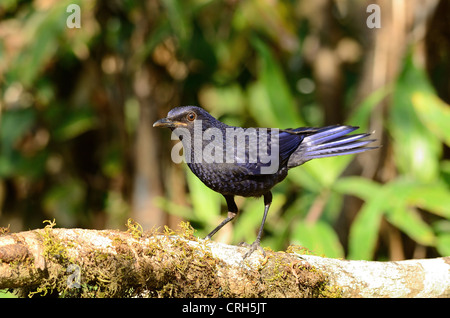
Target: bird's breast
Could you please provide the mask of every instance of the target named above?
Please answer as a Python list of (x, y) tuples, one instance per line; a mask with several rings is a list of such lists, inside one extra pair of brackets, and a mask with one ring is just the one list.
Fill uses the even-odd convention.
[(231, 166), (227, 169), (226, 164), (219, 165), (215, 164), (209, 164), (187, 163), (193, 173), (208, 187), (215, 191), (225, 195), (235, 195), (247, 197), (254, 196), (260, 196), (267, 192), (276, 184), (284, 179), (287, 174), (287, 168), (280, 169), (276, 174), (269, 174), (253, 175), (240, 172), (235, 166)]

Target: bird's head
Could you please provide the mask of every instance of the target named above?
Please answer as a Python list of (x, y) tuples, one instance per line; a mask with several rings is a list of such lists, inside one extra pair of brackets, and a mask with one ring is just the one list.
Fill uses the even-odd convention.
[(177, 107), (170, 110), (166, 118), (163, 118), (157, 121), (153, 125), (153, 127), (163, 127), (172, 129), (183, 127), (189, 129), (193, 128), (195, 123), (202, 122), (202, 127), (214, 126), (215, 123), (220, 123), (205, 110), (199, 107), (195, 106), (184, 106), (180, 107)]

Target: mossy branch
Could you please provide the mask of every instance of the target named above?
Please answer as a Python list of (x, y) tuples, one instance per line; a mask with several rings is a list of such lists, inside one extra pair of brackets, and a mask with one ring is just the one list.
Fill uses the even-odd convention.
[(66, 297), (441, 297), (450, 296), (450, 257), (425, 260), (413, 260), (398, 262), (375, 262), (338, 260), (309, 255), (301, 255), (291, 248), (286, 252), (267, 252), (266, 259), (256, 252), (244, 261), (242, 257), (247, 248), (200, 240), (194, 237), (192, 229), (188, 224), (182, 223), (181, 230), (175, 233), (166, 228), (163, 233), (145, 233), (139, 225), (130, 221), (126, 232), (113, 230), (55, 229), (52, 222), (43, 229), (0, 235), (0, 289), (14, 289), (22, 296), (44, 295), (50, 293)]

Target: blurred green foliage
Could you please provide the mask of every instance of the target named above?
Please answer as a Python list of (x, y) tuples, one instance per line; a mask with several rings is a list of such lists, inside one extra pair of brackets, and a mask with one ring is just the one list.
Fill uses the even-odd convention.
[[(337, 157), (313, 161), (290, 171), (287, 180), (276, 186), (262, 244), (276, 250), (283, 249), (289, 244), (300, 244), (318, 254), (355, 259), (387, 259), (393, 255), (393, 246), (400, 244), (403, 257), (450, 255), (450, 124), (450, 106), (438, 97), (419, 58), (420, 39), (405, 46), (398, 73), (392, 81), (371, 90), (364, 90), (361, 83), (369, 76), (363, 68), (375, 48), (367, 43), (377, 30), (368, 30), (365, 24), (365, 1), (352, 6), (352, 1), (322, 1), (325, 5), (312, 4), (308, 1), (210, 1), (206, 0), (116, 1), (9, 1), (0, 4), (0, 107), (0, 226), (12, 225), (24, 229), (41, 226), (43, 220), (55, 218), (60, 226), (121, 227), (133, 209), (133, 196), (138, 190), (133, 181), (139, 174), (134, 144), (140, 133), (139, 126), (147, 98), (153, 101), (150, 111), (156, 119), (178, 103), (202, 105), (215, 116), (231, 125), (277, 127), (320, 126), (342, 118), (344, 124), (359, 125), (364, 132), (377, 123), (375, 135), (384, 149), (357, 156)], [(164, 145), (151, 144), (152, 152), (162, 152), (157, 161), (147, 161), (150, 168), (161, 171), (162, 193), (152, 204), (167, 213), (189, 220), (197, 230), (196, 234), (204, 236), (223, 219), (224, 201), (220, 195), (207, 188), (186, 169), (185, 201), (175, 192), (172, 174), (177, 169), (170, 160), (169, 133), (157, 132), (157, 137)], [(242, 212), (232, 226), (223, 229), (223, 239), (230, 242), (253, 241), (263, 213), (263, 200), (239, 199), (237, 203)], [(67, 5), (75, 2), (81, 7), (81, 29), (71, 29), (66, 26)], [(332, 105), (324, 105), (327, 96)], [(146, 70), (151, 75), (141, 77)]]

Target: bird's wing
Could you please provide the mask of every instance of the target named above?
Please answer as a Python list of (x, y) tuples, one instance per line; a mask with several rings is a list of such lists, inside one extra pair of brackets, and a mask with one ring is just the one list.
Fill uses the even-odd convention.
[[(278, 147), (278, 155), (276, 159), (279, 160), (279, 166), (283, 166), (297, 150), (302, 142), (305, 142), (306, 138), (310, 136), (321, 136), (322, 132), (338, 130), (344, 134), (350, 131), (349, 127), (342, 128), (342, 126), (337, 125), (320, 128), (310, 127), (303, 127), (292, 129), (278, 129), (278, 140), (273, 139), (271, 134), (273, 130), (268, 130), (266, 135), (261, 136), (261, 131), (255, 130), (254, 132), (257, 137), (257, 143), (253, 142), (247, 142), (243, 148), (234, 148), (234, 163), (228, 167), (236, 175), (262, 175), (261, 168), (270, 166), (271, 162), (264, 161), (261, 155), (270, 157), (272, 161), (276, 155), (272, 156), (272, 152)], [(266, 148), (261, 150), (261, 143), (263, 139), (266, 144)], [(247, 132), (248, 136), (255, 137), (252, 133)], [(237, 151), (239, 149), (244, 151)]]
[(296, 150), (303, 140), (306, 135), (311, 132), (311, 128), (299, 128), (295, 129), (280, 130), (279, 135), (279, 155), (282, 163), (289, 159), (290, 155)]
[[(270, 133), (267, 133), (268, 129), (250, 128), (238, 128), (238, 132), (242, 133), (238, 139), (234, 140), (228, 140), (228, 142), (237, 142), (232, 148), (232, 163), (229, 167), (234, 175), (241, 175), (244, 179), (252, 175), (261, 175), (261, 168), (271, 164), (266, 161), (264, 156), (270, 153)], [(266, 145), (265, 149), (262, 148), (262, 142)], [(228, 152), (226, 156), (230, 155)]]
[[(274, 131), (269, 129), (266, 133), (262, 135), (260, 130), (255, 132), (258, 138), (253, 140), (258, 142), (250, 142), (245, 144), (245, 148), (241, 148), (242, 152), (235, 148), (233, 169), (237, 174), (258, 175), (262, 174), (261, 168), (271, 166), (272, 162), (270, 161), (275, 159), (282, 165), (287, 162), (290, 156), (298, 147), (304, 138), (309, 134), (317, 131), (317, 129), (307, 127), (302, 128), (283, 130), (277, 130), (278, 134), (278, 140), (273, 139), (272, 133)], [(278, 155), (272, 155), (272, 153), (277, 147), (278, 151)], [(267, 145), (264, 149), (261, 147), (261, 143), (265, 143)]]

